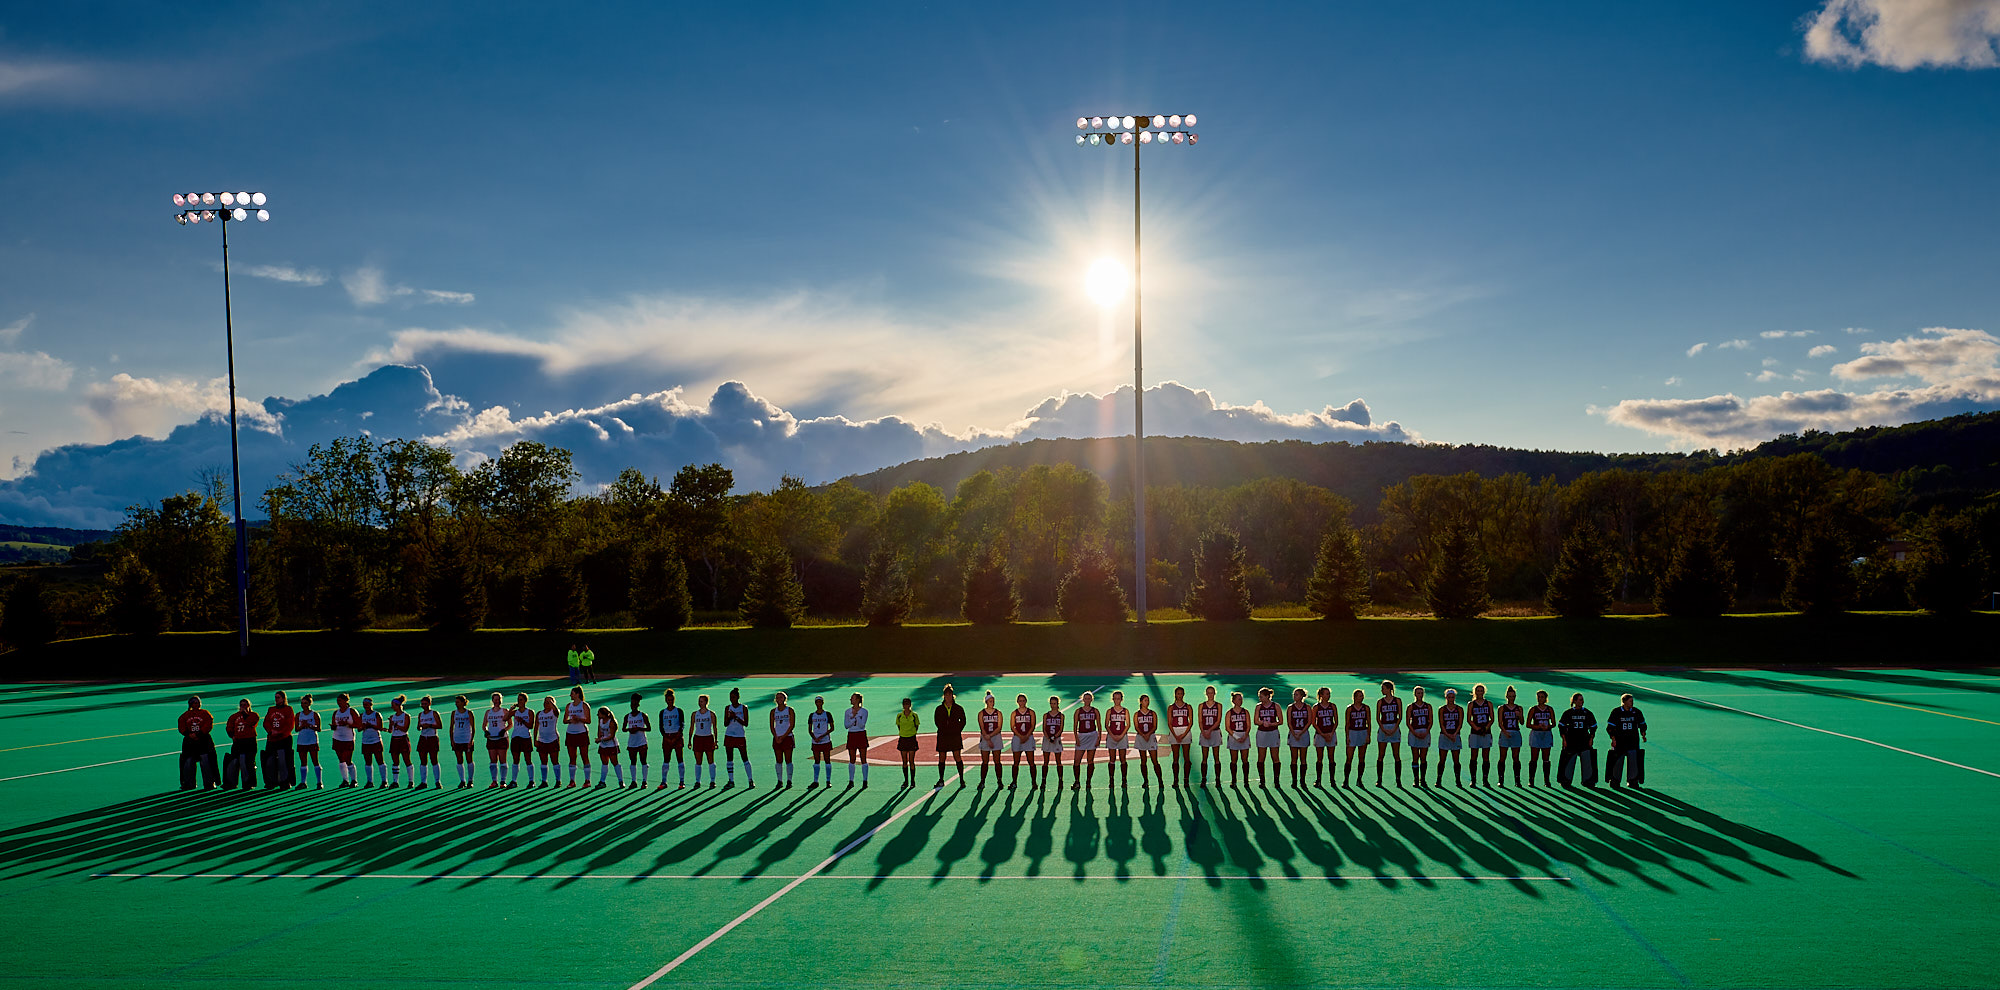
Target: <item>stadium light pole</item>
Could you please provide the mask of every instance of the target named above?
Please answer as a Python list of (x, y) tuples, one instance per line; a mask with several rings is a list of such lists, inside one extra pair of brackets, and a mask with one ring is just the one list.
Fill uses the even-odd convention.
[(1145, 466), (1143, 456), (1143, 371), (1141, 293), (1140, 151), (1147, 144), (1167, 146), (1194, 146), (1199, 136), (1189, 129), (1197, 125), (1196, 115), (1169, 115), (1076, 117), (1076, 146), (1088, 148), (1127, 145), (1132, 147), (1134, 168), (1134, 258), (1132, 273), (1134, 317), (1134, 484), (1135, 594), (1134, 601), (1137, 624), (1143, 627), (1147, 620), (1147, 558), (1145, 534)]
[(225, 305), (225, 333), (229, 403), (235, 543), (235, 588), (238, 610), (239, 656), (248, 656), (249, 641), (247, 539), (242, 509), (233, 349), (233, 317), (230, 299), (227, 232), (230, 223), (254, 219), (265, 223), (270, 217), (265, 193), (174, 193), (172, 202), (183, 209), (174, 216), (181, 226), (220, 221)]

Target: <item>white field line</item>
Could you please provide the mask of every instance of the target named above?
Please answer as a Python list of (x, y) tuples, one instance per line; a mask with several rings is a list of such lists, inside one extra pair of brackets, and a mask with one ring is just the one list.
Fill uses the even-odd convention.
[(74, 767), (64, 768), (1, 778), (0, 782), (24, 779), (40, 776), (106, 766), (169, 755), (177, 755), (178, 750), (123, 759)]
[(1212, 877), (1202, 874), (1171, 875), (1137, 874), (1127, 876), (1093, 875), (1080, 878), (1064, 873), (1037, 875), (1001, 875), (986, 877), (975, 874), (898, 875), (894, 874), (755, 874), (733, 875), (705, 874), (562, 874), (470, 873), (466, 874), (326, 873), (235, 873), (109, 872), (90, 874), (91, 879), (335, 880), (410, 880), (433, 881), (524, 880), (572, 881), (577, 880), (647, 881), (661, 880), (746, 882), (759, 880), (874, 881), (1033, 881), (1100, 882), (1210, 880), (1224, 881), (1317, 882), (1337, 879), (1356, 882), (1375, 881), (1519, 881), (1574, 882), (1570, 877), (1534, 875), (1359, 875), (1328, 877), (1315, 875), (1287, 876), (1257, 876), (1225, 874)]
[(1706, 700), (1628, 681), (1620, 681), (1636, 689), (1696, 702), (1705, 705), (1832, 736), (1851, 740), (1995, 778), (2000, 778), (1999, 773), (1946, 760), (1920, 752), (1904, 749), (1869, 739), (1828, 730)]

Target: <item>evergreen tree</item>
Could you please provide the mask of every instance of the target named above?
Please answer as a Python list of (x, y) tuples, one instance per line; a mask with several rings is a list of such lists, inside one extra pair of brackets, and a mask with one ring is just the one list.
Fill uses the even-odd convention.
[(1665, 574), (1656, 590), (1655, 607), (1669, 616), (1680, 618), (1714, 618), (1734, 607), (1731, 568), (1718, 552), (1712, 531), (1700, 530), (1683, 539), (1675, 549)]
[(1083, 623), (1121, 623), (1126, 619), (1127, 600), (1118, 582), (1115, 566), (1101, 548), (1091, 547), (1078, 554), (1073, 569), (1062, 579), (1057, 592), (1057, 612), (1061, 621)]
[(869, 555), (862, 579), (862, 614), (869, 626), (898, 626), (908, 618), (912, 606), (910, 586), (900, 558), (895, 549), (885, 542), (878, 542)]
[(1322, 538), (1308, 586), (1306, 605), (1312, 611), (1328, 620), (1350, 620), (1356, 618), (1358, 609), (1369, 602), (1368, 573), (1358, 534), (1342, 520), (1336, 520)]
[(1814, 615), (1838, 614), (1849, 607), (1856, 593), (1853, 557), (1844, 539), (1821, 525), (1808, 530), (1789, 566), (1787, 580), (1782, 596), (1785, 606), (1797, 612)]
[(16, 582), (6, 598), (4, 611), (0, 611), (0, 639), (20, 649), (25, 649), (43, 645), (55, 639), (60, 631), (60, 624), (53, 611), (45, 586), (39, 578), (25, 578)]
[(106, 616), (113, 630), (119, 633), (142, 636), (155, 636), (165, 631), (168, 625), (168, 617), (163, 594), (154, 575), (133, 554), (120, 555), (107, 577), (109, 598)]
[(1019, 602), (1011, 579), (1007, 573), (1004, 558), (993, 545), (988, 543), (965, 571), (963, 604), (960, 614), (975, 625), (1009, 624), (1016, 620)]
[(1435, 563), (1425, 587), (1426, 602), (1436, 617), (1446, 619), (1463, 619), (1476, 618), (1489, 607), (1488, 569), (1470, 524), (1460, 521), (1448, 527), (1435, 553)]
[(1235, 621), (1248, 619), (1251, 613), (1250, 596), (1245, 565), (1246, 553), (1236, 533), (1228, 530), (1215, 530), (1205, 534), (1198, 540), (1194, 553), (1194, 579), (1185, 603), (1186, 611), (1199, 618), (1210, 621)]
[(488, 601), (483, 577), (471, 552), (458, 540), (449, 540), (441, 545), (427, 576), (420, 615), (428, 629), (443, 633), (466, 633), (478, 629), (487, 617)]
[(530, 580), (524, 605), (530, 625), (553, 632), (579, 628), (589, 617), (587, 590), (576, 569), (565, 562), (548, 562), (537, 570)]
[(1909, 600), (1914, 606), (1935, 614), (1963, 614), (1978, 606), (1986, 590), (1983, 585), (1988, 562), (1972, 519), (1964, 515), (1948, 517), (1934, 511), (1914, 533), (1914, 553), (1910, 562)]
[(739, 611), (743, 618), (756, 628), (790, 628), (804, 616), (804, 591), (794, 572), (789, 554), (781, 550), (771, 550), (760, 554), (753, 560), (751, 573)]
[(676, 630), (686, 625), (692, 619), (692, 600), (685, 563), (675, 551), (666, 547), (647, 547), (634, 555), (630, 582), (629, 603), (635, 617), (644, 627), (659, 630)]
[(315, 603), (319, 621), (324, 628), (337, 633), (353, 633), (369, 627), (375, 620), (374, 602), (376, 583), (357, 554), (346, 548), (339, 548), (328, 555), (319, 584), (315, 590)]
[(1581, 527), (1565, 540), (1550, 576), (1544, 598), (1545, 604), (1554, 614), (1566, 618), (1600, 618), (1613, 602), (1614, 577), (1611, 572), (1607, 552), (1588, 527)]

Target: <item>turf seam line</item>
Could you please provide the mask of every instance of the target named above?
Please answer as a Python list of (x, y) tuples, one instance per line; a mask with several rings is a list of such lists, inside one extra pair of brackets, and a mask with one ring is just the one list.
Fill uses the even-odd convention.
[(1965, 770), (2000, 779), (2000, 773), (1957, 763), (1926, 754), (1893, 746), (1873, 740), (1787, 720), (1653, 687), (1646, 687), (1635, 682), (1619, 681), (1636, 689), (1670, 696), (1791, 726), (1863, 743)]
[(0, 782), (3, 782), (106, 766), (169, 755), (175, 755), (178, 751), (165, 752), (81, 766), (64, 768), (1, 778)]
[[(812, 876), (819, 874), (857, 848), (889, 825), (936, 796), (945, 784), (941, 775), (939, 785), (920, 797), (862, 835), (851, 841), (807, 873), (792, 881), (694, 945), (644, 979), (633, 985), (629, 990), (643, 990), (674, 970), (720, 938), (796, 888)], [(954, 781), (963, 780), (965, 771), (960, 768)], [(1109, 685), (1100, 685), (1090, 693), (1100, 690)]]

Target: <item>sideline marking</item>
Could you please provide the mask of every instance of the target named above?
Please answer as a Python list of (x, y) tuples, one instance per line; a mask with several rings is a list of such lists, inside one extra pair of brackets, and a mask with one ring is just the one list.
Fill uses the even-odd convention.
[(1836, 696), (1853, 700), (1900, 708), (1917, 712), (1978, 722), (1991, 725), (2000, 725), (2000, 722), (1982, 719), (1919, 707), (1857, 696), (1842, 694), (1835, 692)]
[(1889, 745), (1877, 741), (1791, 721), (1664, 690), (1654, 687), (1646, 687), (1635, 682), (1620, 681), (1641, 691), (1648, 691), (1791, 726), (1871, 745), (2000, 779), (2000, 773), (1957, 763), (1926, 754)]
[(36, 744), (0, 749), (0, 753), (13, 752), (30, 749), (41, 748), (85, 742), (128, 737), (177, 730), (171, 727), (92, 737), (82, 739)]
[[(728, 933), (811, 878), (820, 874), (892, 823), (939, 795), (945, 785), (941, 778), (939, 785), (839, 849), (808, 872), (799, 876), (709, 935), (631, 987), (630, 990), (643, 990), (671, 972)], [(963, 780), (965, 771), (960, 769), (953, 781)], [(1089, 693), (1094, 695), (1109, 685), (1104, 683)], [(1082, 702), (1080, 697), (1072, 705)]]
[(9, 781), (111, 765), (169, 755), (175, 755), (178, 751), (164, 752), (88, 765), (51, 770), (0, 778), (0, 782)]
[[(90, 873), (90, 879), (341, 880), (546, 880), (559, 881), (592, 880), (640, 881), (645, 880), (704, 880), (738, 882), (761, 880), (932, 881), (949, 880), (976, 881), (1015, 881), (1058, 880), (1075, 883), (1079, 879), (1069, 874), (1013, 875), (982, 877), (976, 874), (760, 874), (730, 875), (708, 874), (518, 874), (484, 873), (461, 874), (325, 873), (197, 873), (150, 872), (125, 873)], [(1344, 877), (1255, 877), (1248, 875), (1177, 874), (1173, 875), (1138, 874), (1126, 876), (1085, 876), (1083, 880), (1096, 882), (1215, 880), (1227, 881), (1308, 882), (1337, 879), (1354, 881), (1377, 880), (1414, 881), (1538, 881), (1574, 883), (1573, 878), (1561, 876), (1439, 875), (1391, 875), (1360, 874)]]

